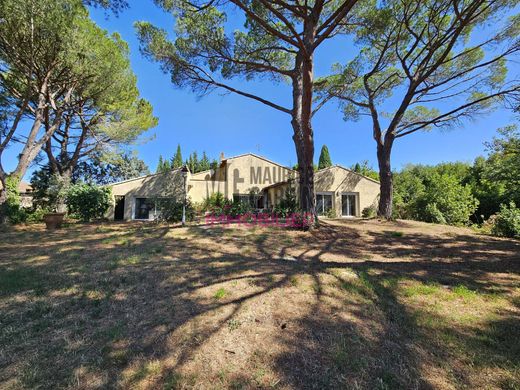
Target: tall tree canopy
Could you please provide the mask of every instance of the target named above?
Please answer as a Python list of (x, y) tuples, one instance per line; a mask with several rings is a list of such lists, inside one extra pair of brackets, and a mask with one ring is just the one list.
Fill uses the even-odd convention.
[[(126, 142), (155, 124), (150, 105), (139, 97), (135, 78), (129, 66), (127, 45), (117, 35), (109, 36), (91, 21), (83, 2), (79, 0), (32, 0), (26, 1), (0, 0), (0, 90), (3, 121), (0, 137), (0, 179), (4, 185), (8, 176), (13, 180), (21, 180), (29, 166), (44, 147), (53, 169), (60, 174), (66, 171), (70, 174), (72, 168), (80, 159), (107, 142)], [(20, 145), (21, 149), (15, 169), (11, 172), (6, 172), (2, 163), (4, 150), (16, 144)], [(118, 1), (101, 0), (88, 2), (118, 10), (124, 2)], [(0, 204), (5, 198), (5, 190), (0, 195)]]
[(518, 74), (507, 76), (508, 61), (517, 56), (520, 48), (518, 37), (520, 22), (519, 16), (505, 17), (515, 5), (516, 1), (460, 0), (391, 0), (381, 3), (374, 1), (365, 2), (357, 14), (354, 30), (357, 44), (363, 46), (357, 56), (346, 65), (336, 67), (336, 74), (320, 81), (324, 100), (339, 98), (346, 120), (356, 120), (361, 116), (368, 116), (372, 122), (372, 133), (377, 145), (381, 190), (378, 214), (389, 219), (392, 214), (392, 174), (390, 160), (393, 143), (397, 139), (418, 131), (434, 128), (452, 128), (477, 115), (486, 113), (498, 103), (519, 93)]
[[(312, 124), (312, 116), (321, 105), (313, 106), (314, 78), (314, 63), (317, 48), (327, 40), (344, 31), (351, 11), (357, 0), (332, 1), (320, 0), (307, 2), (275, 0), (183, 1), (155, 0), (158, 5), (175, 16), (175, 36), (172, 42), (168, 37), (167, 32), (147, 22), (140, 22), (136, 24), (142, 52), (145, 56), (160, 63), (163, 70), (171, 75), (172, 82), (177, 86), (191, 88), (194, 92), (204, 95), (214, 90), (219, 89), (253, 99), (290, 116), (298, 163), (300, 186), (300, 202), (303, 210), (315, 212), (313, 159), (314, 155), (314, 142)], [(231, 79), (242, 78), (249, 80), (262, 77), (277, 82), (290, 82), (292, 89), (292, 104), (289, 108), (274, 100), (238, 88), (231, 83)], [(228, 14), (238, 11), (246, 22), (241, 29), (229, 31), (227, 23)]]
[(47, 141), (44, 148), (54, 174), (69, 178), (80, 160), (89, 157), (94, 151), (110, 151), (119, 145), (131, 143), (145, 131), (157, 125), (157, 120), (153, 115), (152, 105), (140, 97), (136, 82), (136, 78), (130, 67), (128, 45), (116, 34), (109, 36), (89, 19), (83, 19), (84, 27), (78, 31), (79, 36), (74, 39), (77, 51), (88, 54), (89, 61), (81, 65), (84, 77), (80, 81), (73, 79), (63, 81), (64, 85), (75, 84), (69, 104), (64, 110), (59, 126)]
[(327, 168), (332, 166), (332, 163), (328, 148), (326, 145), (323, 145), (321, 149), (320, 155), (319, 158), (318, 169), (322, 169)]

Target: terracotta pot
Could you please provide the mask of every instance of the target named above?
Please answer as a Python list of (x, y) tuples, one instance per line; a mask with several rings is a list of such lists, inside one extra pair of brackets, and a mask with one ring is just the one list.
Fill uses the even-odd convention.
[(44, 220), (47, 229), (56, 229), (61, 228), (64, 219), (65, 213), (49, 213), (44, 216)]

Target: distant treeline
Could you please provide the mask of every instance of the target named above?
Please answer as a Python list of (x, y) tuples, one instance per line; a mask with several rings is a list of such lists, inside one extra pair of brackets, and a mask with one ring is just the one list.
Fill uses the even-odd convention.
[(212, 169), (215, 169), (218, 165), (218, 161), (215, 159), (210, 160), (204, 150), (201, 157), (200, 160), (196, 151), (192, 152), (186, 160), (183, 160), (182, 155), (181, 147), (182, 146), (178, 145), (175, 153), (172, 158), (168, 158), (164, 159), (162, 155), (159, 156), (159, 160), (156, 172), (159, 173), (168, 171), (172, 169), (176, 169), (186, 165), (189, 169), (191, 173), (196, 173)]

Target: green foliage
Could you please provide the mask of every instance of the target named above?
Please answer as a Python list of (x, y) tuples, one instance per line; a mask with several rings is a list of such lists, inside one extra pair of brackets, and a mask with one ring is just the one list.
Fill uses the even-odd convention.
[(237, 218), (242, 216), (246, 217), (253, 212), (253, 208), (249, 203), (238, 201), (231, 202), (222, 209), (222, 213), (233, 218)]
[(1, 204), (0, 211), (3, 217), (7, 218), (7, 221), (13, 225), (18, 224), (25, 222), (27, 218), (27, 214), (25, 210), (21, 207), (21, 202), (20, 195), (18, 190), (19, 178), (10, 176), (6, 178), (6, 189), (5, 187), (6, 194), (6, 198), (5, 203)]
[(83, 182), (98, 185), (104, 185), (146, 175), (150, 173), (148, 168), (145, 163), (134, 154), (126, 153), (121, 154), (119, 153), (96, 153), (78, 164), (75, 168), (70, 179), (54, 174), (48, 164), (38, 170), (34, 171), (31, 177), (31, 185), (33, 188), (33, 200), (36, 206), (51, 210), (56, 210), (59, 205), (63, 204), (68, 185)]
[(496, 215), (492, 229), (492, 233), (496, 235), (514, 238), (520, 238), (520, 209), (516, 207), (515, 202), (510, 202), (509, 206), (503, 205), (500, 206), (500, 212)]
[(83, 183), (79, 183), (71, 186), (66, 193), (66, 203), (70, 213), (82, 220), (82, 221), (87, 222), (93, 219), (102, 218), (112, 204), (111, 189), (106, 187), (100, 187)]
[(321, 149), (320, 155), (319, 158), (318, 169), (322, 169), (327, 168), (332, 166), (332, 163), (328, 148), (326, 145), (323, 145)]
[(79, 164), (73, 174), (72, 181), (75, 183), (81, 181), (102, 185), (132, 179), (150, 174), (150, 170), (144, 161), (140, 159), (135, 151), (131, 152), (124, 152), (118, 151), (109, 153), (99, 153), (89, 156), (89, 159)]
[(486, 144), (489, 155), (486, 165), (484, 169), (483, 176), (488, 181), (502, 184), (504, 192), (504, 198), (515, 202), (515, 204), (520, 204), (520, 132), (515, 124), (504, 128), (498, 129), (499, 137), (494, 137), (491, 142)]
[(100, 7), (104, 8), (108, 10), (108, 9), (117, 14), (118, 13), (128, 7), (128, 2), (125, 0), (83, 0), (83, 3), (88, 6), (99, 7)]
[(440, 224), (447, 224), (447, 221), (443, 214), (438, 208), (436, 203), (427, 203), (425, 208), (420, 218), (421, 218), (426, 221), (429, 222)]
[[(182, 221), (183, 205), (183, 201), (178, 201), (173, 198), (159, 198), (155, 200), (155, 205), (157, 209), (158, 215), (158, 220), (173, 223), (180, 222)], [(186, 198), (186, 206), (185, 213), (186, 221), (193, 221), (195, 214), (195, 210), (190, 200)]]
[(325, 216), (332, 219), (337, 218), (337, 214), (335, 209), (333, 208), (329, 208), (331, 209), (326, 210)]
[(29, 210), (26, 210), (27, 214), (26, 222), (29, 223), (39, 223), (43, 222), (44, 216), (49, 213), (49, 210), (41, 207), (36, 207)]
[(199, 163), (198, 156), (196, 151), (195, 151), (191, 153), (188, 159), (185, 163), (188, 167), (191, 173), (196, 173), (200, 171), (199, 168)]
[(465, 183), (470, 169), (470, 165), (459, 163), (444, 163), (433, 167), (431, 166), (412, 165), (408, 166), (400, 172), (394, 174), (394, 216), (398, 218), (424, 220), (428, 222), (443, 223), (461, 225), (469, 223), (469, 219), (474, 213), (479, 202), (473, 195), (471, 186)]
[(290, 181), (288, 188), (285, 190), (284, 195), (280, 200), (278, 204), (275, 205), (273, 210), (274, 214), (281, 218), (285, 218), (297, 212), (298, 210), (298, 204), (296, 196), (296, 192), (294, 187)]
[(196, 173), (212, 169), (215, 169), (218, 164), (216, 160), (210, 161), (205, 151), (204, 151), (200, 160), (196, 151), (192, 152), (187, 160), (183, 162), (182, 157), (181, 146), (179, 144), (174, 155), (170, 160), (164, 159), (160, 155), (157, 170), (158, 173), (180, 168), (185, 165), (188, 167), (191, 173)]
[(362, 175), (373, 179), (379, 181), (379, 175), (377, 171), (373, 169), (373, 168), (366, 159), (360, 163), (358, 163), (354, 164), (351, 168), (353, 171)]
[(238, 201), (232, 201), (224, 197), (224, 195), (218, 192), (213, 194), (209, 197), (204, 200), (202, 208), (203, 210), (208, 212), (214, 216), (228, 216), (234, 218), (250, 214), (253, 210), (253, 209), (250, 203), (237, 200)]
[(375, 206), (372, 205), (363, 209), (361, 214), (363, 218), (375, 218), (377, 214), (377, 211)]
[[(81, 0), (45, 0), (26, 2), (11, 0), (1, 0), (0, 5), (0, 71), (5, 77), (0, 77), (0, 90), (7, 92), (11, 114), (7, 121), (12, 126), (14, 136), (4, 139), (9, 143), (26, 139), (15, 172), (22, 175), (44, 145), (51, 158), (53, 173), (71, 172), (85, 155), (104, 148), (109, 144), (116, 145), (132, 142), (144, 131), (156, 125), (158, 120), (153, 116), (151, 104), (139, 97), (135, 76), (130, 68), (128, 45), (116, 34), (110, 35), (91, 20)], [(30, 135), (16, 136), (16, 114), (21, 114), (33, 122)], [(83, 3), (96, 4), (114, 10), (121, 9), (125, 2), (121, 0), (91, 0)], [(46, 134), (40, 129), (43, 115), (47, 119)], [(44, 136), (50, 137), (49, 144), (45, 142)], [(53, 155), (54, 150), (60, 151), (57, 156)]]
[(171, 168), (175, 169), (180, 168), (183, 166), (183, 161), (182, 157), (181, 148), (180, 144), (178, 144), (176, 151), (171, 161)]
[(172, 168), (169, 161), (163, 159), (162, 155), (160, 155), (159, 158), (158, 167), (157, 165), (156, 173), (164, 173), (170, 171)]
[(202, 157), (200, 161), (199, 160), (199, 165), (198, 167), (201, 172), (204, 171), (210, 170), (211, 168), (210, 160), (209, 159), (205, 151), (203, 151)]
[(418, 200), (418, 214), (420, 219), (430, 222), (445, 223), (455, 225), (460, 225), (467, 224), (471, 215), (475, 212), (478, 202), (473, 196), (469, 186), (460, 184), (456, 177), (445, 174), (439, 174), (435, 173), (429, 180), (426, 186), (426, 190)]
[(204, 199), (203, 204), (203, 210), (208, 211), (209, 211), (215, 208), (222, 208), (227, 204), (228, 200), (229, 199), (225, 198), (223, 194), (219, 192), (212, 193), (209, 197)]

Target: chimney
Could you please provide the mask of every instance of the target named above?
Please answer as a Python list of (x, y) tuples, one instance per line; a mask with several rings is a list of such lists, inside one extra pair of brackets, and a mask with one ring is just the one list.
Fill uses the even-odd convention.
[(220, 162), (221, 162), (226, 159), (225, 158), (224, 152), (221, 152), (220, 155)]

